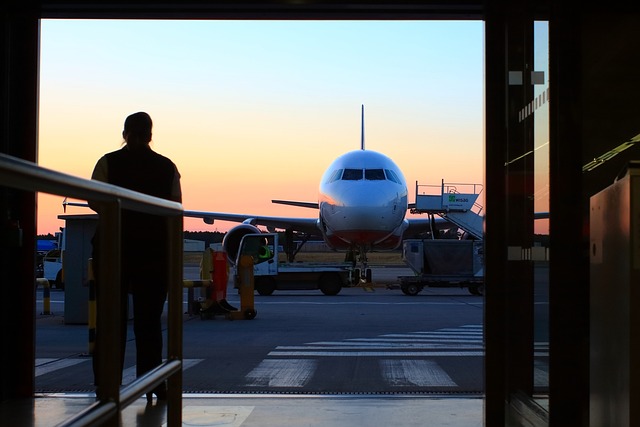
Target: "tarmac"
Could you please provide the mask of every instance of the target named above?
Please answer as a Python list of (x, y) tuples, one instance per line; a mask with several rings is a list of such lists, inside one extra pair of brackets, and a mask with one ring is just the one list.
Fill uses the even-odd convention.
[[(182, 402), (182, 425), (186, 427), (196, 426), (227, 427), (299, 427), (408, 426), (478, 427), (483, 425), (483, 397), (343, 396), (249, 395), (202, 395), (184, 394)], [(85, 409), (95, 402), (95, 396), (87, 394), (59, 394), (3, 403), (0, 407), (1, 425), (42, 427), (57, 425)], [(155, 401), (148, 405), (146, 399), (140, 398), (121, 412), (120, 426), (166, 426), (166, 403)]]
[[(236, 394), (196, 394), (184, 393), (182, 400), (182, 425), (186, 427), (196, 426), (227, 427), (342, 427), (365, 426), (369, 427), (386, 426), (410, 427), (414, 426), (483, 427), (483, 411), (484, 397), (476, 395), (449, 395), (425, 396), (389, 394), (356, 395)], [(66, 393), (46, 394), (38, 393), (31, 399), (5, 401), (0, 404), (0, 425), (39, 427), (59, 425), (95, 403), (95, 395), (91, 393)], [(166, 403), (155, 400), (153, 404), (147, 404), (146, 398), (142, 397), (122, 410), (120, 421), (121, 426), (166, 426)], [(39, 328), (54, 327), (60, 320), (45, 316), (38, 318)]]

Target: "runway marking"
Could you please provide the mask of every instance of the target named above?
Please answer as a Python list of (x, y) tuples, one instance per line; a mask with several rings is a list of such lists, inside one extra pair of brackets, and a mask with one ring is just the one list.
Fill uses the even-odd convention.
[(91, 358), (67, 358), (63, 359), (53, 358), (38, 358), (35, 362), (35, 376), (37, 377), (43, 375), (62, 369), (82, 363), (86, 362), (91, 360)]
[(282, 357), (378, 357), (387, 355), (393, 357), (458, 356), (484, 356), (484, 346), (482, 338), (482, 325), (466, 325), (460, 328), (449, 328), (436, 331), (407, 333), (403, 334), (388, 334), (370, 338), (354, 338), (341, 341), (320, 341), (298, 346), (278, 346), (268, 356)]
[(438, 357), (484, 357), (484, 345), (482, 337), (482, 325), (465, 325), (459, 328), (444, 330), (398, 334), (389, 334), (371, 338), (356, 338), (339, 341), (321, 341), (298, 345), (277, 346), (261, 363), (246, 376), (247, 386), (260, 387), (304, 387), (315, 373), (322, 359), (327, 360), (333, 358), (379, 358), (378, 364), (383, 379), (392, 386), (397, 387), (417, 386), (422, 387), (459, 387), (436, 361), (424, 359)]
[[(136, 373), (136, 365), (133, 365), (124, 369), (122, 377), (122, 384), (124, 385), (129, 384), (135, 380), (137, 376)], [(206, 359), (183, 359), (182, 361), (183, 365), (182, 370), (183, 372), (189, 369)]]
[(263, 386), (276, 387), (290, 387), (297, 388), (304, 387), (316, 370), (317, 361), (306, 359), (265, 359), (255, 368), (249, 373), (245, 377), (248, 382), (246, 385), (252, 387), (259, 387)]
[(439, 337), (432, 338), (376, 338), (357, 338), (344, 340), (350, 342), (365, 342), (370, 341), (387, 342), (391, 343), (396, 342), (396, 343), (407, 342), (422, 342), (427, 343), (432, 342), (436, 343), (441, 342), (447, 342), (470, 343), (477, 343), (478, 345), (482, 345), (482, 340), (465, 338), (455, 338), (455, 339)]
[(336, 351), (272, 351), (267, 356), (286, 357), (373, 357), (384, 357), (382, 356), (394, 357), (480, 357), (484, 356), (484, 351), (417, 351), (412, 352), (404, 351), (356, 351), (352, 352)]
[(388, 383), (392, 386), (411, 386), (434, 387), (456, 387), (458, 386), (440, 366), (436, 362), (429, 360), (393, 360), (385, 359), (379, 361), (382, 373)]
[(325, 350), (332, 349), (347, 350), (398, 349), (421, 349), (458, 350), (467, 349), (480, 350), (484, 348), (481, 345), (473, 344), (430, 343), (426, 344), (416, 343), (397, 343), (375, 342), (354, 343), (328, 342), (319, 342), (311, 345), (297, 346), (279, 346), (275, 349), (279, 351), (288, 350)]

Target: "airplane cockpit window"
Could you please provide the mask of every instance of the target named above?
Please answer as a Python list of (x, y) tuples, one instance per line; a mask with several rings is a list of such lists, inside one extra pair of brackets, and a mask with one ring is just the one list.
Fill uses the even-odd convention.
[(365, 172), (365, 179), (368, 180), (385, 180), (385, 175), (383, 169), (366, 169)]
[(393, 170), (387, 169), (385, 171), (388, 179), (398, 184), (402, 184), (400, 180)]
[(345, 169), (343, 174), (342, 176), (342, 180), (362, 180), (363, 178), (363, 170), (361, 169)]
[(343, 169), (336, 169), (331, 175), (328, 181), (330, 183), (334, 182), (341, 179), (342, 173), (343, 173)]

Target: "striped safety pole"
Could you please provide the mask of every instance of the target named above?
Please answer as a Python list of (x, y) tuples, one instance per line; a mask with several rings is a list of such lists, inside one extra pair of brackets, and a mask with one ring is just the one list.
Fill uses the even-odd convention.
[(93, 354), (95, 345), (96, 335), (97, 312), (96, 299), (96, 289), (95, 278), (93, 268), (93, 261), (90, 257), (88, 264), (88, 280), (89, 288), (88, 311), (88, 327), (89, 349), (89, 354)]
[(48, 315), (52, 314), (50, 310), (50, 284), (48, 280), (44, 278), (38, 278), (36, 282), (43, 286), (43, 310), (42, 315)]

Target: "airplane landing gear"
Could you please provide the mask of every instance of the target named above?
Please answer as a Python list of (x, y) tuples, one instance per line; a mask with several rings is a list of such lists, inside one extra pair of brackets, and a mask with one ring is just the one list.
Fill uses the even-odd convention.
[[(361, 250), (357, 251), (356, 250), (352, 250), (347, 253), (345, 260), (352, 262), (353, 268), (353, 273), (352, 280), (354, 285), (365, 284), (370, 284), (372, 281), (372, 270), (368, 266), (368, 260), (366, 256), (366, 251)], [(356, 268), (356, 263), (360, 263), (361, 268)], [(356, 262), (356, 254), (358, 255)]]
[(355, 285), (361, 284), (362, 283), (367, 284), (372, 282), (372, 272), (371, 268), (359, 269), (361, 268), (355, 268), (353, 271), (353, 281)]
[(359, 254), (359, 261), (362, 265), (362, 269), (360, 270), (361, 274), (361, 280), (366, 284), (368, 284), (372, 282), (372, 273), (371, 268), (368, 267), (368, 260), (365, 251), (361, 250)]

